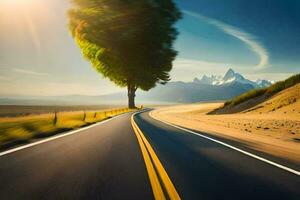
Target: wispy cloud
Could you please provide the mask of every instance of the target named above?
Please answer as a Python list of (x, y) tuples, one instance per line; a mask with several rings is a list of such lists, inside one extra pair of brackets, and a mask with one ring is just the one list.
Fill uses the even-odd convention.
[(173, 64), (175, 69), (182, 70), (188, 70), (194, 72), (198, 72), (200, 69), (201, 73), (203, 71), (212, 72), (210, 71), (217, 72), (221, 69), (220, 68), (227, 70), (228, 68), (228, 66), (233, 66), (233, 64), (229, 63), (224, 63), (214, 62), (202, 60), (198, 60), (182, 58), (177, 58), (174, 62)]
[(264, 46), (258, 41), (257, 41), (256, 37), (240, 29), (222, 22), (217, 20), (200, 15), (200, 14), (185, 10), (184, 9), (183, 13), (189, 16), (197, 18), (201, 20), (203, 20), (210, 24), (215, 26), (219, 29), (223, 31), (223, 32), (236, 38), (243, 42), (255, 53), (259, 56), (260, 60), (256, 67), (257, 69), (261, 69), (269, 66), (269, 57), (268, 52)]
[(51, 74), (39, 72), (27, 70), (22, 69), (18, 68), (14, 68), (13, 71), (19, 73), (30, 75), (41, 76), (48, 76)]

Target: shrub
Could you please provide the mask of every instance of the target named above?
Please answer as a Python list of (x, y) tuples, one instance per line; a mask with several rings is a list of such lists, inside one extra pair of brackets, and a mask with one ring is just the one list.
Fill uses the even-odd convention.
[(274, 84), (269, 87), (268, 86), (267, 93), (272, 94), (276, 93), (293, 86), (299, 83), (300, 83), (300, 74), (296, 74), (298, 75), (294, 75), (287, 79), (283, 81), (280, 81)]
[(229, 101), (225, 102), (225, 106), (228, 105), (237, 105), (248, 100), (262, 95), (265, 94), (265, 93), (267, 89), (265, 88), (260, 88), (262, 89), (257, 89), (251, 90), (236, 97)]

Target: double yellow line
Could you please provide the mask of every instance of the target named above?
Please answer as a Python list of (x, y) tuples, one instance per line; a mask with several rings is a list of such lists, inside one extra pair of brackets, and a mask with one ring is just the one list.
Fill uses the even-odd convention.
[(154, 151), (150, 144), (147, 140), (142, 132), (139, 128), (134, 120), (134, 115), (132, 115), (131, 118), (131, 123), (141, 149), (142, 154), (144, 159), (150, 182), (154, 196), (155, 200), (163, 200), (167, 199), (176, 200), (180, 200), (180, 197), (177, 192), (167, 173), (164, 168)]

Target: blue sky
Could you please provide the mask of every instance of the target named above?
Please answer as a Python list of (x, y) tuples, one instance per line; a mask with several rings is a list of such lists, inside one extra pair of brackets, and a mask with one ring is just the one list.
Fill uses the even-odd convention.
[[(300, 71), (299, 63), (300, 59), (299, 55), (300, 51), (300, 1), (296, 0), (253, 0), (249, 1), (233, 0), (226, 0), (226, 4), (221, 0), (191, 0), (187, 1), (179, 0), (177, 2), (179, 6), (185, 13), (185, 20), (180, 22), (179, 27), (183, 29), (183, 38), (186, 32), (199, 36), (198, 43), (209, 44), (206, 47), (213, 50), (206, 53), (212, 56), (217, 55), (217, 57), (212, 59), (222, 59), (223, 62), (230, 61), (234, 65), (239, 64), (235, 67), (246, 67), (249, 74), (251, 69), (257, 64), (258, 60), (264, 55), (268, 57), (268, 62), (254, 73), (294, 73)], [(233, 30), (237, 30), (243, 34), (246, 34), (247, 38), (264, 49), (265, 54), (252, 47), (244, 41), (239, 39), (236, 35), (229, 35), (222, 27), (227, 26)], [(200, 51), (197, 59), (203, 55), (203, 59), (208, 57)], [(180, 51), (187, 48), (179, 46)], [(243, 50), (246, 46), (252, 53), (246, 50)], [(217, 51), (222, 50), (227, 52), (221, 53)], [(196, 20), (198, 18), (198, 26)], [(229, 38), (224, 35), (230, 36)], [(217, 48), (220, 44), (221, 47)], [(206, 38), (200, 38), (202, 36)]]
[[(176, 25), (180, 33), (174, 47), (179, 51), (172, 73), (172, 80), (191, 81), (195, 76), (199, 77), (204, 74), (223, 74), (230, 67), (243, 74), (250, 79), (256, 79), (263, 78), (273, 80), (283, 79), (295, 73), (300, 73), (300, 0), (225, 0), (200, 0), (175, 0), (179, 7), (183, 12), (183, 19)], [(50, 95), (81, 94), (92, 95), (116, 92), (124, 90), (115, 86), (95, 72), (88, 62), (83, 60), (80, 51), (68, 33), (66, 12), (70, 5), (69, 0), (0, 0), (0, 24), (1, 30), (0, 45), (0, 96), (23, 95)]]

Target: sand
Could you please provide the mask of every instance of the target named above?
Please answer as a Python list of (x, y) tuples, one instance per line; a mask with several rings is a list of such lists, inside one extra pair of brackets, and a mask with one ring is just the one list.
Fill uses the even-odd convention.
[(285, 94), (279, 94), (271, 99), (259, 105), (254, 109), (235, 114), (217, 115), (207, 115), (207, 113), (223, 105), (220, 103), (210, 103), (183, 105), (160, 108), (152, 112), (152, 116), (157, 119), (165, 121), (188, 128), (206, 132), (213, 135), (240, 142), (244, 144), (248, 147), (295, 163), (300, 165), (300, 99), (298, 102), (298, 96), (294, 101), (287, 97), (285, 102), (282, 98), (289, 96)]

